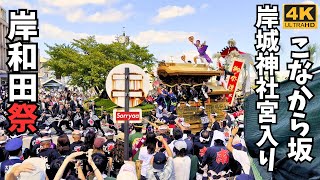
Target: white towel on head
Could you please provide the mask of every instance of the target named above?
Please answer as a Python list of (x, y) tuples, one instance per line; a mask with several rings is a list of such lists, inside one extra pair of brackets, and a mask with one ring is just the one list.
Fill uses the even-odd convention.
[(226, 142), (224, 133), (220, 131), (216, 130), (213, 132), (213, 134), (212, 141), (210, 147), (213, 146), (214, 146), (214, 141), (217, 139), (219, 139), (223, 141), (226, 146)]
[[(19, 180), (27, 180), (31, 179), (38, 180), (45, 180), (46, 178), (46, 161), (44, 158), (34, 157), (33, 158), (29, 158), (24, 161), (23, 163), (31, 163), (34, 167), (36, 169), (31, 172), (21, 172), (19, 176), (16, 178)], [(15, 166), (22, 164), (21, 163), (17, 163), (9, 169), (9, 171), (13, 169), (11, 168)]]
[(137, 177), (136, 173), (136, 169), (134, 165), (135, 164), (133, 164), (129, 162), (125, 162), (127, 163), (123, 164), (121, 168), (117, 177), (117, 180), (138, 180)]

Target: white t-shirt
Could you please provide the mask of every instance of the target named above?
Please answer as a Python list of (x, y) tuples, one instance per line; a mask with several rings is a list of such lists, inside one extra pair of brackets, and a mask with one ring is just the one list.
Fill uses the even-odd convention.
[[(176, 155), (174, 151), (173, 152), (174, 147), (174, 143), (177, 141), (180, 141), (181, 140), (182, 142), (183, 138), (181, 138), (177, 140), (174, 140), (168, 145), (171, 150), (171, 151), (173, 155), (174, 158)], [(165, 151), (165, 155), (168, 157), (167, 151), (166, 153)]]
[(141, 167), (141, 174), (142, 176), (146, 176), (147, 174), (147, 170), (150, 163), (151, 159), (153, 156), (153, 154), (149, 154), (147, 148), (148, 147), (142, 147), (140, 150), (138, 159), (142, 161), (143, 161)]
[(249, 175), (250, 171), (250, 162), (249, 158), (247, 154), (247, 152), (235, 149), (234, 148), (232, 153), (234, 158), (234, 159), (240, 163), (244, 172), (244, 173)]
[(174, 167), (175, 180), (189, 180), (191, 164), (191, 159), (187, 156), (183, 157), (176, 157), (173, 159)]
[[(173, 150), (174, 146), (174, 142), (177, 140), (174, 140), (168, 145), (171, 150), (171, 151), (173, 155), (174, 158), (175, 154)], [(166, 153), (165, 151), (165, 155), (168, 157), (167, 151)]]
[[(107, 175), (103, 174), (102, 175), (103, 180), (104, 179), (108, 177)], [(97, 177), (94, 177), (93, 180), (98, 180)]]

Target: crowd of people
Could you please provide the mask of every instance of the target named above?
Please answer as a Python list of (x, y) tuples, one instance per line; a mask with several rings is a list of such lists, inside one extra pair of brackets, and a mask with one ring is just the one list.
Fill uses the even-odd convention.
[[(110, 128), (115, 130), (117, 135), (117, 130), (115, 127), (110, 115), (104, 110), (100, 115), (96, 114), (96, 106), (94, 101), (89, 102), (85, 108), (84, 103), (88, 97), (81, 93), (77, 91), (66, 90), (54, 90), (46, 91), (41, 88), (39, 95), (38, 108), (35, 114), (39, 116), (36, 123), (36, 127), (41, 130), (42, 129), (50, 130), (51, 128), (55, 130), (57, 136), (64, 134), (63, 127), (71, 131), (76, 130), (80, 130), (84, 131), (89, 128), (93, 128), (97, 131), (101, 131), (104, 137), (105, 133), (101, 126), (101, 124), (110, 126)], [(7, 115), (5, 111), (9, 105), (7, 99), (0, 99), (0, 127), (7, 130), (10, 125), (8, 121), (5, 117)], [(9, 131), (5, 133), (12, 135)]]
[[(243, 113), (241, 101), (236, 101), (234, 106), (226, 108), (223, 112), (223, 118), (217, 120), (217, 113), (207, 114), (205, 102), (207, 99), (209, 90), (205, 82), (198, 89), (185, 87), (168, 88), (161, 84), (159, 92), (155, 100), (155, 109), (151, 111), (146, 124), (140, 123), (131, 124), (129, 139), (130, 152), (124, 152), (124, 127), (115, 125), (109, 114), (105, 110), (98, 116), (94, 100), (84, 107), (85, 96), (79, 92), (65, 91), (41, 91), (39, 98), (39, 108), (37, 112), (41, 117), (36, 124), (40, 130), (34, 134), (30, 142), (27, 146), (23, 143), (24, 136), (12, 136), (3, 130), (0, 135), (0, 161), (1, 179), (68, 179), (138, 179), (163, 180), (226, 179), (233, 177), (240, 179), (254, 179), (250, 169), (250, 163), (243, 137)], [(198, 132), (192, 132), (190, 124), (186, 123), (184, 119), (178, 116), (176, 110), (183, 100), (189, 108), (188, 100), (200, 103), (199, 112), (194, 114), (198, 116), (203, 128)], [(130, 160), (124, 160), (124, 153), (129, 153)], [(5, 100), (1, 104), (4, 110), (8, 105)], [(52, 127), (58, 137), (56, 141), (52, 132)], [(68, 128), (72, 132), (71, 136), (66, 132)], [(1, 116), (6, 116), (3, 110)]]
[[(167, 86), (164, 84), (159, 84), (157, 88), (157, 92), (153, 94), (153, 98), (149, 101), (154, 101), (160, 106), (161, 106), (166, 109), (170, 112), (174, 113), (176, 112), (176, 108), (179, 107), (181, 102), (185, 102), (186, 106), (190, 107), (189, 101), (200, 102), (201, 102), (204, 107), (204, 105), (208, 98), (208, 93), (213, 90), (208, 88), (206, 82), (203, 82), (203, 84), (198, 86), (182, 85), (178, 84), (172, 87)], [(218, 96), (215, 98), (219, 98)]]
[[(138, 128), (138, 133), (133, 135), (140, 137), (140, 141), (144, 141), (144, 147), (139, 142), (133, 142), (132, 147), (140, 149), (138, 157), (133, 156), (133, 160), (138, 160), (142, 161), (141, 175), (141, 179), (177, 179), (181, 180), (194, 179), (223, 179), (237, 176), (237, 179), (254, 179), (250, 174), (250, 165), (249, 158), (247, 154), (244, 140), (242, 116), (241, 104), (224, 110), (223, 118), (219, 121), (216, 119), (218, 114), (214, 113), (208, 115), (204, 107), (200, 105), (199, 112), (200, 119), (207, 116), (208, 120), (203, 126), (201, 131), (195, 133), (191, 131), (190, 124), (186, 123), (183, 118), (176, 117), (159, 106), (157, 106), (157, 112), (153, 111), (148, 126), (153, 126), (153, 128), (147, 128), (147, 134), (143, 135)], [(158, 108), (162, 109), (161, 117), (157, 119)], [(162, 162), (160, 167), (157, 170), (157, 162)]]

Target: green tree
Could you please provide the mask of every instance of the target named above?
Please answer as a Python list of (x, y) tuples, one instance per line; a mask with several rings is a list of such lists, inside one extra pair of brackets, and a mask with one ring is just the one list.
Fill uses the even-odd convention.
[(318, 55), (319, 51), (319, 46), (315, 43), (313, 44), (309, 44), (306, 48), (308, 52), (309, 50), (310, 54), (310, 61), (314, 63), (315, 63), (317, 55)]
[(109, 44), (103, 44), (96, 41), (94, 35), (85, 39), (74, 40), (69, 44), (54, 44), (53, 46), (47, 45), (48, 49), (46, 52), (50, 56), (50, 60), (46, 64), (50, 69), (55, 71), (56, 76), (71, 76), (70, 85), (75, 85), (81, 87), (85, 90), (94, 87), (97, 93), (105, 87), (106, 78), (111, 69), (122, 63), (130, 63), (135, 64), (143, 68), (151, 69), (155, 60), (154, 55), (150, 53), (147, 47), (142, 47), (131, 41), (127, 46), (116, 42)]

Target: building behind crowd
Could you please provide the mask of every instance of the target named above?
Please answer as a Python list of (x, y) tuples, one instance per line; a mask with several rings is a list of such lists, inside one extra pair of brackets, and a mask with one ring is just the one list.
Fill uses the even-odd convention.
[(47, 81), (50, 79), (55, 78), (55, 76), (54, 71), (51, 71), (47, 66), (46, 68), (45, 64), (48, 60), (46, 58), (40, 57), (40, 61), (39, 62), (40, 64), (38, 74), (39, 80), (40, 78), (39, 85), (41, 86)]
[(8, 69), (6, 64), (7, 60), (7, 52), (6, 41), (7, 43), (5, 36), (6, 38), (8, 28), (7, 17), (7, 13), (5, 9), (0, 6), (0, 84), (3, 85), (7, 80), (7, 73)]
[(39, 86), (42, 87), (52, 89), (63, 89), (66, 87), (70, 87), (68, 84), (69, 80), (70, 82), (70, 77), (66, 76), (67, 77), (60, 77), (56, 76), (54, 71), (49, 68), (50, 67), (45, 66), (45, 64), (48, 60), (47, 58), (41, 57), (40, 56), (39, 64), (38, 75), (39, 81)]

